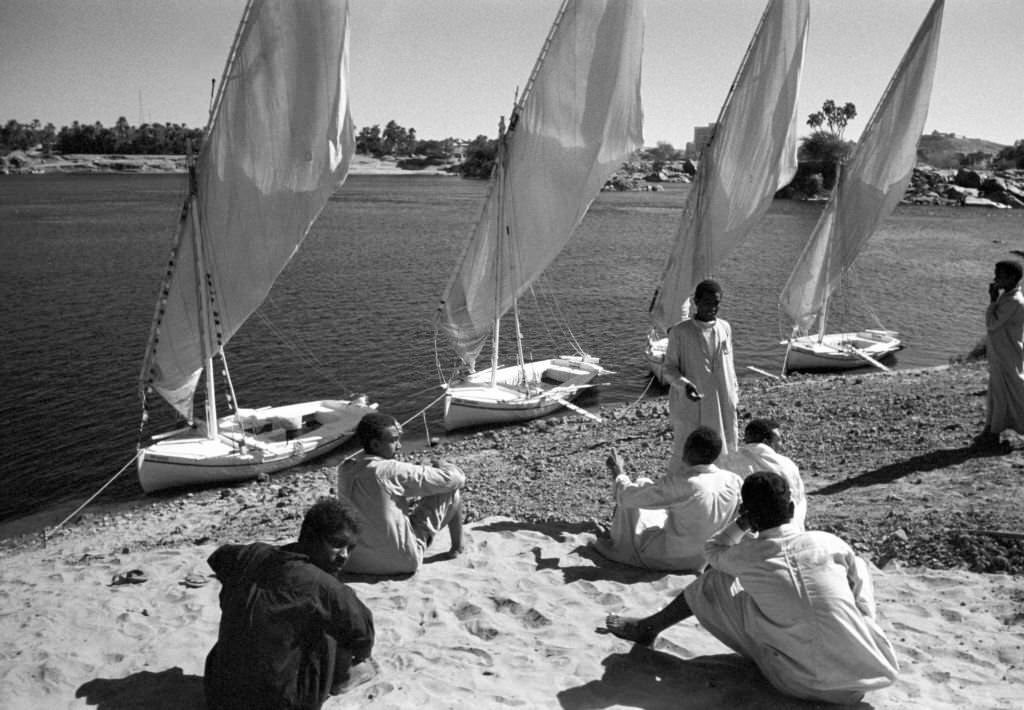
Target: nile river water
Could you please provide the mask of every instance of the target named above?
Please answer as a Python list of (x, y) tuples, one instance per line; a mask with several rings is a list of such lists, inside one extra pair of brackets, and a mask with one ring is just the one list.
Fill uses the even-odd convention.
[[(171, 245), (186, 181), (182, 175), (34, 175), (0, 177), (0, 444), (0, 520), (17, 517), (61, 501), (86, 498), (134, 456), (140, 415), (137, 380), (159, 283)], [(450, 271), (479, 212), (486, 184), (447, 177), (356, 175), (334, 197), (261, 309), (227, 346), (228, 362), (241, 405), (256, 406), (364, 393), (403, 419), (440, 395), (439, 368), (446, 371), (454, 359), (443, 340), (435, 340), (434, 313)], [(873, 237), (833, 310), (832, 330), (883, 325), (900, 331), (907, 347), (898, 355), (898, 367), (938, 366), (980, 338), (992, 264), (1024, 244), (1024, 211), (901, 206)], [(541, 358), (566, 351), (565, 322), (581, 345), (617, 373), (586, 404), (629, 402), (640, 396), (649, 381), (642, 359), (647, 307), (674, 236), (687, 186), (671, 185), (663, 192), (601, 193), (571, 243), (537, 286), (540, 306), (524, 305), (525, 348)], [(726, 290), (720, 315), (732, 322), (739, 376), (758, 377), (748, 366), (779, 372), (784, 350), (778, 342), (788, 331), (777, 310), (777, 296), (822, 205), (777, 200), (761, 225), (717, 275)], [(106, 500), (141, 496), (133, 471), (127, 471), (103, 494)], [(432, 435), (440, 434), (438, 407), (427, 412)]]

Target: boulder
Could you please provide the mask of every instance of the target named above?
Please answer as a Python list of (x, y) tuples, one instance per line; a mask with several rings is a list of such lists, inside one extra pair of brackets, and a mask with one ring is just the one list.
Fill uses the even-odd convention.
[(954, 184), (964, 187), (977, 188), (981, 188), (982, 182), (982, 178), (977, 172), (972, 170), (959, 169), (954, 178)]

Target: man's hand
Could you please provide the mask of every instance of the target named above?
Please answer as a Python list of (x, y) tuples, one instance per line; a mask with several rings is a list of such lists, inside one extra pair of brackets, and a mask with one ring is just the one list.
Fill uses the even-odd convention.
[(988, 290), (991, 302), (998, 300), (1000, 290), (996, 283), (989, 283)]
[(685, 382), (685, 393), (688, 399), (692, 401), (696, 402), (701, 400), (703, 396), (691, 382)]

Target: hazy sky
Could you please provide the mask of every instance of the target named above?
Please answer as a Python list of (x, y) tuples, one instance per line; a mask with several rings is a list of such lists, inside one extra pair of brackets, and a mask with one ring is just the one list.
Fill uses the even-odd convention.
[[(218, 80), (245, 1), (241, 0), (0, 0), (0, 119), (68, 125), (74, 120), (112, 125), (122, 115), (131, 123), (166, 122), (205, 126), (212, 77)], [(420, 138), (494, 136), (499, 115), (509, 113), (516, 88), (524, 86), (559, 5), (558, 0), (351, 0), (351, 105), (357, 127), (389, 122), (415, 128)], [(714, 121), (765, 5), (765, 0), (647, 0), (643, 90), (646, 144), (667, 140), (680, 148), (693, 138), (693, 127)], [(939, 130), (1009, 144), (1024, 137), (1024, 73), (1019, 69), (1024, 40), (1023, 0), (947, 0), (935, 83), (926, 131)], [(847, 138), (857, 138), (932, 0), (811, 0), (811, 23), (801, 95), (801, 115), (817, 110), (826, 98), (856, 103), (860, 115), (848, 127)]]

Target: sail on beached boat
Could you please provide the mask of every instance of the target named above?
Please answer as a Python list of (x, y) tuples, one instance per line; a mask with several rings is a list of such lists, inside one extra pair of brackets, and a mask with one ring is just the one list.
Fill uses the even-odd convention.
[(878, 104), (846, 166), (841, 171), (832, 196), (821, 215), (780, 296), (780, 307), (793, 323), (793, 335), (788, 341), (784, 370), (855, 367), (870, 364), (883, 367), (877, 360), (902, 347), (894, 331), (881, 330), (825, 334), (828, 300), (879, 224), (891, 213), (902, 198), (916, 162), (917, 145), (924, 128), (934, 75), (945, 0), (935, 0)]
[(713, 137), (701, 156), (697, 173), (686, 200), (675, 241), (650, 308), (652, 327), (645, 355), (651, 371), (660, 379), (669, 328), (685, 317), (686, 306), (698, 282), (713, 275), (725, 258), (742, 242), (767, 211), (777, 190), (789, 182), (796, 169), (797, 102), (809, 19), (809, 0), (771, 0), (767, 5), (719, 115)]
[[(643, 38), (643, 9), (640, 1), (566, 0), (561, 6), (525, 90), (513, 110), (507, 128), (500, 130), (496, 163), (482, 214), (445, 290), (438, 316), (439, 325), (470, 374), (446, 385), (444, 426), (448, 429), (531, 419), (565, 406), (603, 370), (596, 359), (582, 353), (526, 363), (521, 341), (517, 300), (560, 253), (607, 178), (642, 144), (641, 61)], [(498, 347), (501, 318), (511, 311), (518, 345), (515, 365), (500, 368)], [(488, 340), (491, 344), (491, 367), (476, 371), (476, 361)]]
[[(144, 490), (248, 479), (290, 467), (341, 445), (370, 406), (364, 402), (330, 399), (255, 409), (238, 409), (230, 416), (218, 417), (215, 398), (214, 359), (263, 300), (327, 202), (346, 177), (355, 143), (348, 102), (348, 0), (320, 0), (298, 3), (287, 0), (252, 0), (244, 11), (200, 154), (190, 169), (190, 189), (180, 216), (175, 244), (159, 296), (141, 376), (144, 424), (148, 417), (147, 396), (155, 391), (193, 425), (159, 438), (139, 452), (137, 475)], [(193, 401), (199, 380), (205, 373), (206, 417), (193, 419)], [(227, 378), (227, 399), (234, 406), (234, 392)]]

